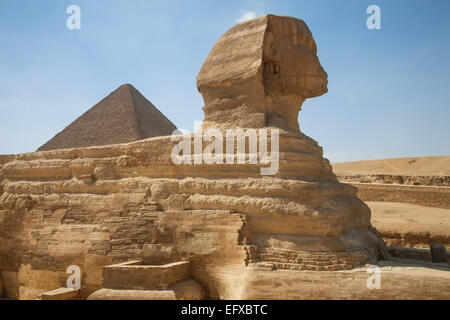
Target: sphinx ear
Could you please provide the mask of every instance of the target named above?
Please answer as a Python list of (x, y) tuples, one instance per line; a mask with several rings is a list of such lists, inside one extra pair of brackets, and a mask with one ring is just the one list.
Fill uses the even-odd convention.
[(266, 60), (264, 63), (263, 78), (264, 82), (264, 86), (267, 93), (283, 92), (283, 88), (280, 73), (280, 65), (277, 61), (273, 60)]
[(267, 31), (264, 38), (263, 55), (263, 73), (264, 85), (266, 92), (276, 93), (277, 92), (283, 92), (283, 87), (281, 79), (281, 69), (279, 52), (278, 52), (275, 41), (275, 37), (271, 31)]
[(275, 59), (276, 51), (274, 45), (274, 37), (272, 32), (269, 31), (265, 33), (264, 40), (263, 52), (265, 57), (269, 59)]

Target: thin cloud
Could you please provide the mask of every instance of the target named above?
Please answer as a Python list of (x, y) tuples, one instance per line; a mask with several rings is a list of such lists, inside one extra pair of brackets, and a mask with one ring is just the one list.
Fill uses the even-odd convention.
[(237, 23), (241, 23), (252, 19), (256, 18), (257, 16), (256, 12), (252, 11), (246, 11), (248, 12), (244, 12), (236, 21)]

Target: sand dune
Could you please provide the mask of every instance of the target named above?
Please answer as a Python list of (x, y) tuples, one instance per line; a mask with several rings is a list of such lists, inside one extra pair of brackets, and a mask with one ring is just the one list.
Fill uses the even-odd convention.
[(434, 157), (422, 157), (402, 158), (375, 160), (369, 160), (338, 163), (332, 163), (333, 170), (337, 176), (354, 175), (372, 175), (377, 174), (423, 176), (443, 176), (450, 175), (450, 156), (438, 156)]
[(441, 243), (449, 247), (450, 243), (450, 156), (441, 156), (437, 157), (426, 157), (404, 158), (358, 161), (332, 164), (334, 172), (341, 182), (350, 183), (358, 189), (358, 197), (365, 201), (371, 209), (373, 225), (379, 230), (388, 245), (403, 247), (427, 248), (431, 243)]

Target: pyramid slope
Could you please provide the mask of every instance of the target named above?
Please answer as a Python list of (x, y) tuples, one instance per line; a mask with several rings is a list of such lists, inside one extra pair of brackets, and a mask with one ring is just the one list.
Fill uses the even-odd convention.
[(176, 128), (174, 124), (169, 120), (149, 101), (130, 84), (124, 84), (114, 91), (56, 135), (50, 140), (38, 149), (38, 151), (104, 145), (131, 142), (152, 137), (170, 135)]
[(138, 130), (141, 135), (141, 139), (144, 139), (158, 136), (171, 135), (176, 128), (176, 126), (167, 118), (155, 107), (137, 90), (132, 86), (129, 87), (136, 117), (137, 122)]

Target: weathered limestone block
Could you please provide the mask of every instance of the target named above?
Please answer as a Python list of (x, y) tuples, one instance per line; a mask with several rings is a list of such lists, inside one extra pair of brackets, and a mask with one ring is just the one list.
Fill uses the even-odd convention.
[(369, 274), (366, 267), (355, 268), (351, 270), (333, 271), (299, 271), (295, 270), (283, 271), (265, 271), (255, 268), (253, 272), (249, 272), (243, 283), (241, 293), (236, 299), (280, 299), (312, 299), (316, 300), (329, 299), (372, 299), (376, 300), (387, 299), (391, 300), (412, 299), (427, 300), (434, 299), (450, 299), (450, 275), (449, 268), (437, 267), (432, 268), (426, 267), (419, 263), (415, 264), (405, 264), (393, 261), (379, 262), (380, 270), (380, 287), (371, 289), (367, 285)]
[(141, 290), (119, 289), (115, 289), (103, 288), (91, 294), (88, 298), (88, 300), (200, 300), (205, 298), (205, 294), (201, 285), (195, 280), (190, 279), (188, 280), (182, 281), (175, 284), (165, 290)]
[(151, 265), (169, 263), (167, 262), (173, 261), (172, 249), (172, 245), (162, 244), (147, 244), (143, 246), (143, 260), (144, 264)]
[(141, 261), (132, 261), (124, 263), (107, 266), (103, 267), (103, 288), (118, 289), (132, 289), (136, 290), (155, 289), (166, 289), (175, 283), (179, 282), (190, 277), (189, 268), (189, 262), (185, 261), (176, 262), (160, 265), (149, 265), (145, 264)]
[(358, 189), (358, 196), (365, 201), (372, 201), (395, 202), (408, 203), (426, 206), (450, 209), (450, 188), (446, 187), (426, 186), (393, 185), (365, 183), (352, 183), (350, 184)]
[(40, 299), (43, 300), (73, 300), (77, 299), (79, 290), (71, 288), (67, 288), (63, 287), (51, 291), (45, 292), (40, 294)]

